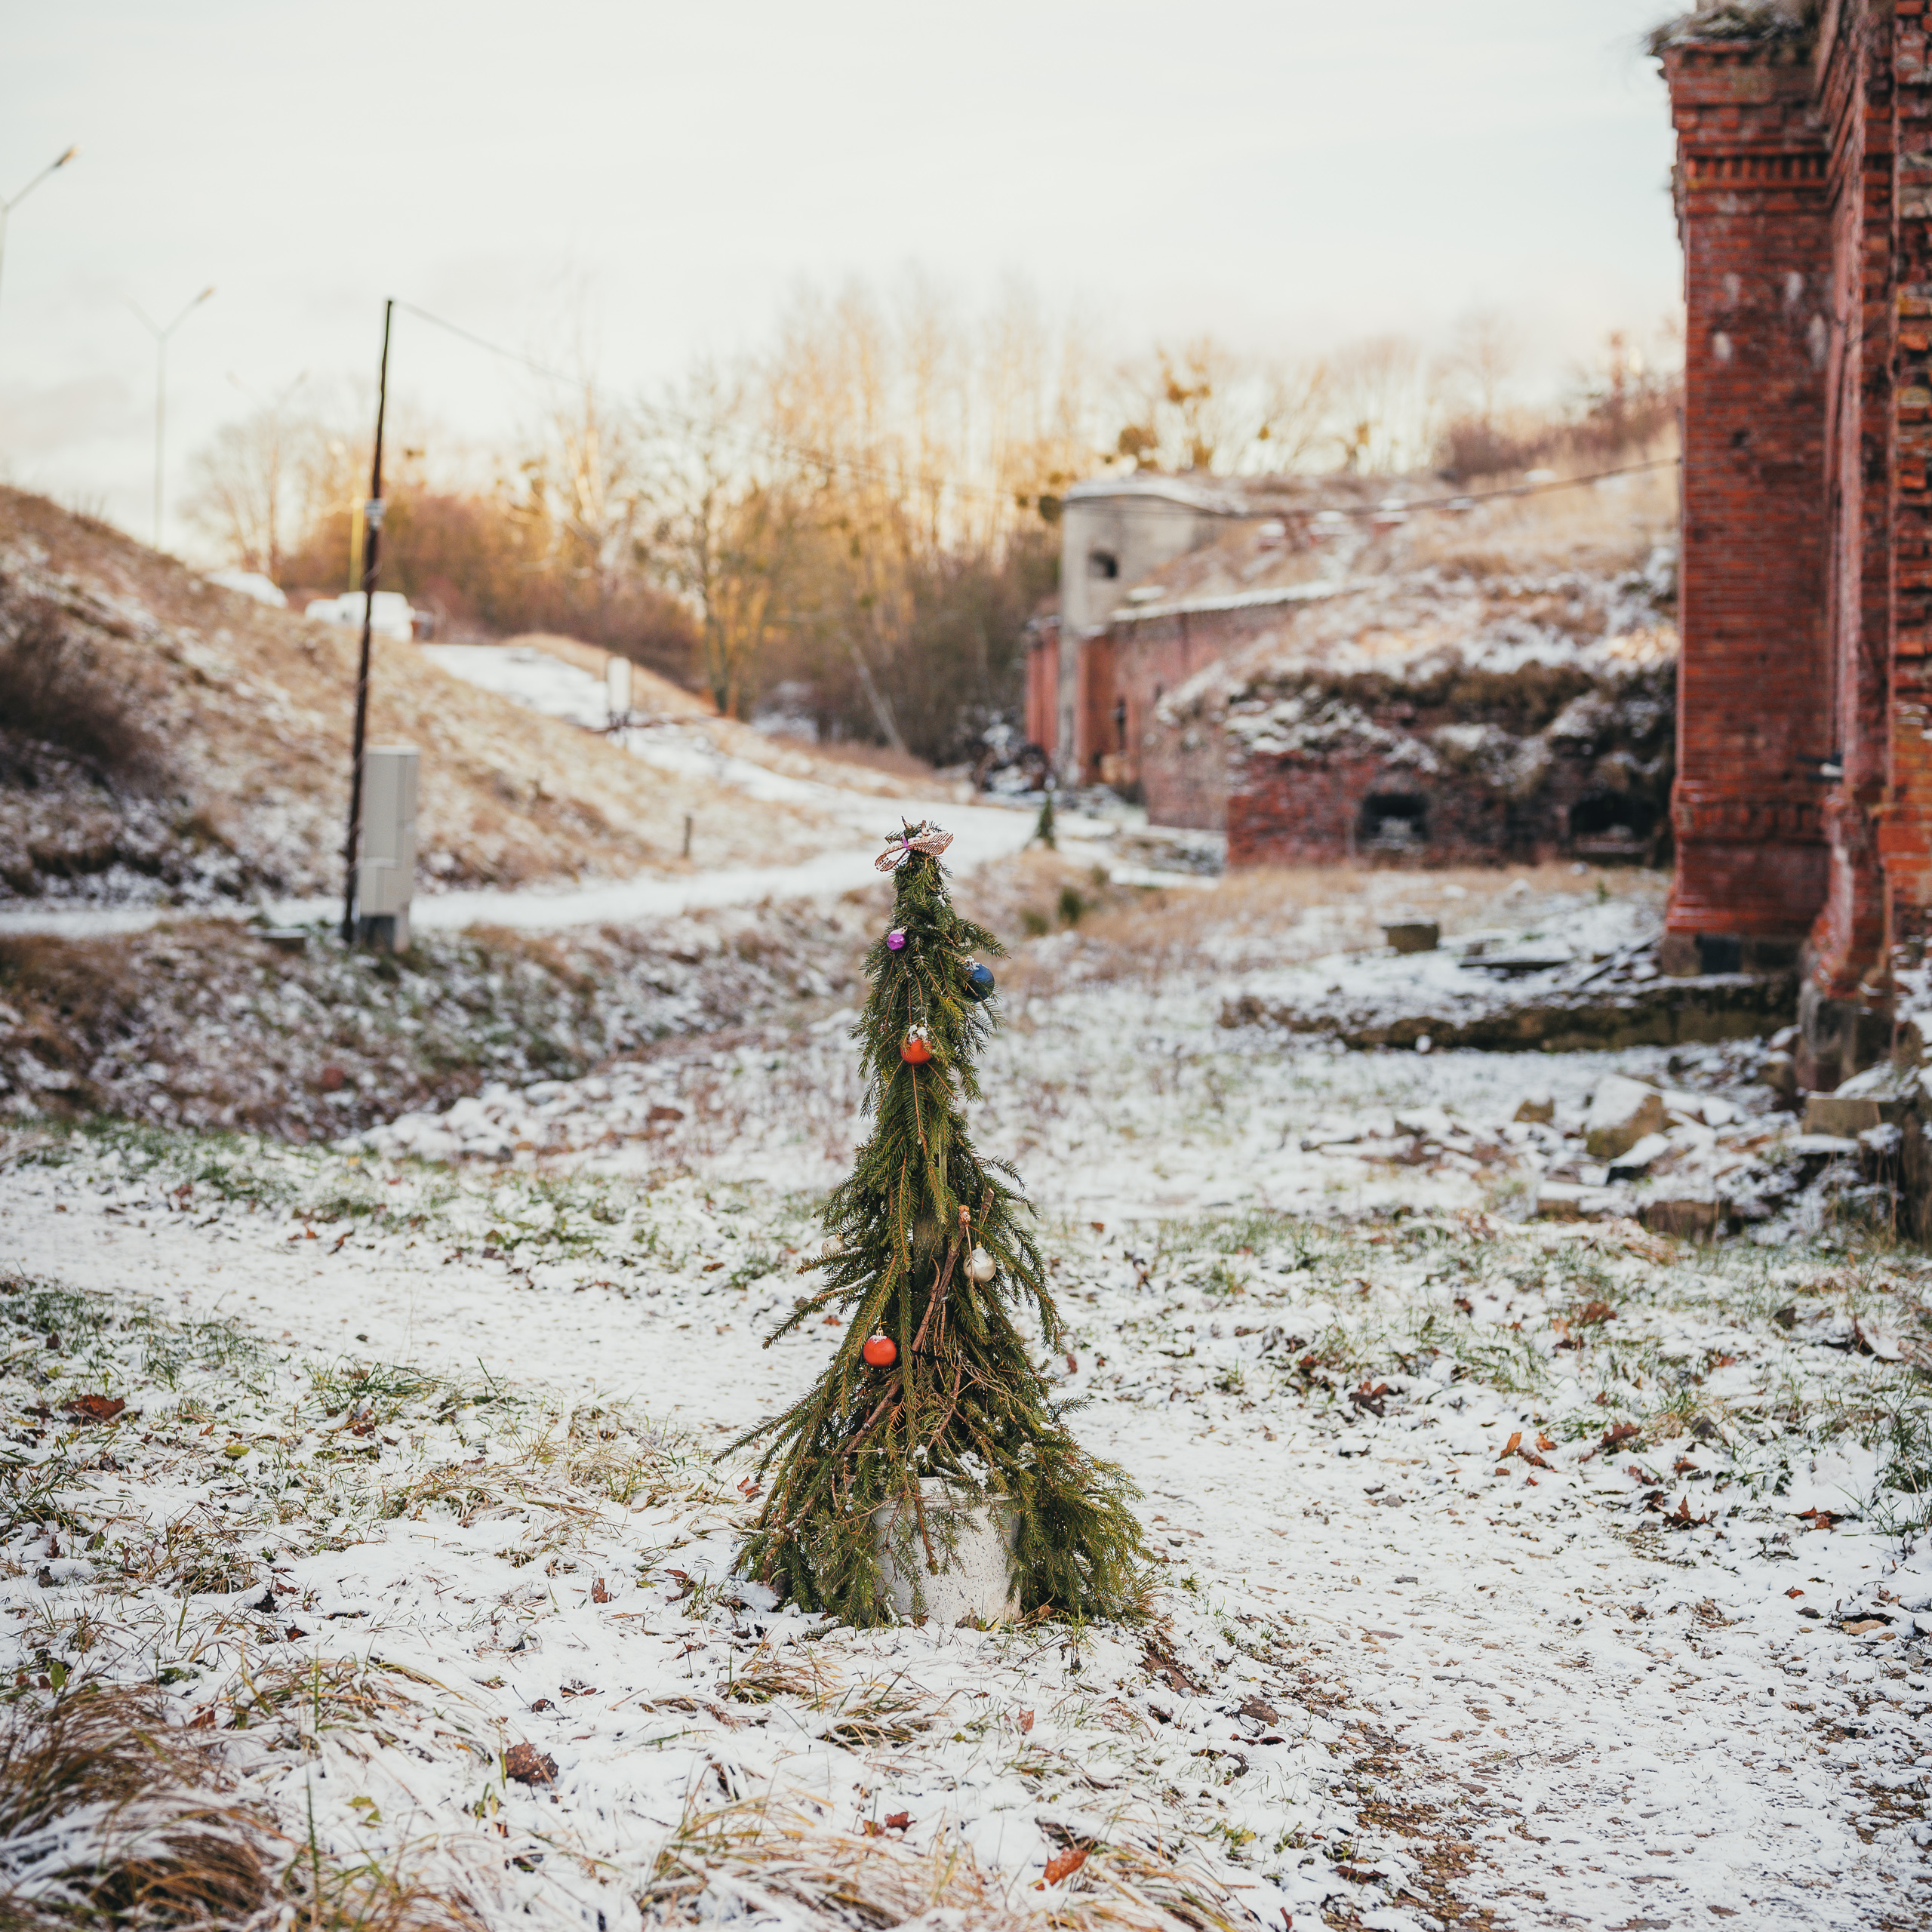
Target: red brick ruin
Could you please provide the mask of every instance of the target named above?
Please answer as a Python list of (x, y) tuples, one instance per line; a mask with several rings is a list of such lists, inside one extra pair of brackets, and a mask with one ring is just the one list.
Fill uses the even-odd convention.
[(1932, 344), (1932, 76), (1927, 70), (1924, 0), (1835, 0), (1819, 9), (1730, 5), (1703, 9), (1657, 35), (1678, 140), (1675, 194), (1684, 252), (1687, 313), (1678, 771), (1672, 809), (1677, 857), (1665, 961), (1678, 971), (1802, 958), (1805, 1084), (1826, 1087), (1887, 1051), (1890, 964), (1921, 953), (1932, 905), (1932, 756), (1927, 736), (1932, 581), (1925, 454), (1932, 437), (1927, 350)]
[[(1660, 963), (1672, 974), (1799, 970), (1802, 1082), (1825, 1090), (1884, 1057), (1892, 1044), (1894, 974), (1922, 964), (1932, 915), (1932, 86), (1923, 0), (1712, 0), (1654, 35), (1678, 137), (1674, 196), (1684, 255), (1686, 329), (1674, 774), (1668, 808), (1675, 866)], [(1411, 771), (1417, 863), (1589, 856), (1592, 840), (1654, 851), (1644, 774), (1663, 768), (1638, 719), (1622, 740), (1589, 718), (1544, 728), (1546, 783), (1506, 809), (1476, 750), (1458, 765), (1454, 734), (1482, 728), (1464, 690), (1403, 685), (1383, 703), (1334, 685), (1362, 718), (1324, 737), (1308, 723), (1313, 672), (1268, 671), (1269, 638), (1302, 638), (1303, 660), (1389, 622), (1348, 604), (1294, 605), (1317, 588), (1293, 555), (1321, 537), (1321, 518), (1294, 498), (1297, 479), (1098, 478), (1068, 493), (1060, 617), (1041, 630), (1029, 661), (1029, 731), (1069, 777), (1141, 796), (1161, 822), (1226, 829), (1229, 864), (1331, 863), (1404, 830), (1371, 822)], [(1215, 531), (1245, 517), (1247, 528), (1276, 531), (1287, 569), (1279, 582)], [(1417, 636), (1454, 613), (1415, 614)], [(1506, 612), (1472, 616), (1471, 635)]]

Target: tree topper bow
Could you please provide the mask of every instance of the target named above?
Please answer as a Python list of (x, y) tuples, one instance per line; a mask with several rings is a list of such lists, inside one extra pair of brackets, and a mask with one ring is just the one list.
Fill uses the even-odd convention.
[(905, 821), (903, 832), (885, 835), (889, 849), (875, 859), (875, 868), (884, 873), (896, 870), (911, 854), (916, 852), (937, 858), (949, 847), (954, 836), (934, 826), (914, 826)]

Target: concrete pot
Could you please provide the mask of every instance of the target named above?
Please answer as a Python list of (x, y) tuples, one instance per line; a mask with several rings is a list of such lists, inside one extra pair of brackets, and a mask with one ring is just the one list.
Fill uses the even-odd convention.
[(1012, 1620), (1019, 1615), (1020, 1594), (1011, 1574), (1015, 1519), (1011, 1508), (999, 1503), (980, 1503), (941, 1482), (928, 1480), (921, 1486), (921, 1503), (937, 1574), (928, 1565), (917, 1514), (909, 1501), (887, 1503), (873, 1512), (873, 1527), (885, 1589), (900, 1617), (910, 1622), (929, 1619), (948, 1629), (975, 1620), (983, 1624)]

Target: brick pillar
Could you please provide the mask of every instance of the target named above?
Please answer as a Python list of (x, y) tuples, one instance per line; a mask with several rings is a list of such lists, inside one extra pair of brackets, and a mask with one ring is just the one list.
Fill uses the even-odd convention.
[[(1844, 1052), (1826, 1051), (1831, 1041), (1852, 1038), (1848, 1016), (1819, 1023), (1818, 1001), (1866, 1003), (1883, 994), (1871, 978), (1884, 952), (1890, 693), (1895, 624), (1893, 500), (1897, 251), (1893, 177), (1895, 143), (1889, 9), (1871, 9), (1850, 0), (1818, 59), (1817, 103), (1831, 157), (1828, 185), (1832, 219), (1832, 281), (1827, 376), (1828, 650), (1832, 741), (1840, 773), (1824, 804), (1831, 863), (1827, 897), (1813, 934), (1805, 1009), (1807, 1038), (1821, 1083), (1852, 1068)], [(1849, 1054), (1857, 1061), (1871, 1048), (1869, 1038)]]
[(1821, 908), (1827, 881), (1819, 771), (1832, 751), (1825, 652), (1825, 371), (1831, 242), (1823, 142), (1811, 109), (1811, 73), (1804, 51), (1784, 45), (1678, 40), (1662, 54), (1678, 136), (1677, 205), (1684, 256), (1687, 320), (1677, 780), (1672, 804), (1678, 863), (1668, 910), (1665, 964), (1677, 971), (1697, 971), (1702, 938), (1739, 938), (1744, 964), (1789, 961)]
[(1888, 940), (1909, 958), (1921, 958), (1932, 936), (1932, 488), (1928, 488), (1928, 458), (1932, 458), (1932, 52), (1925, 0), (1897, 0), (1891, 11), (1889, 74), (1895, 88), (1894, 285), (1887, 306), (1896, 321), (1891, 481), (1894, 626), (1888, 707), (1887, 782), (1878, 841), (1887, 875)]

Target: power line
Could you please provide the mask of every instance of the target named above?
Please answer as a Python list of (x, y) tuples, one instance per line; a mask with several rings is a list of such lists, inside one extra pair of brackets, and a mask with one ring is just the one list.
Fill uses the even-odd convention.
[[(893, 485), (914, 484), (934, 493), (948, 491), (1006, 506), (1012, 501), (1008, 494), (943, 478), (901, 473), (884, 466), (849, 457), (832, 457), (762, 432), (703, 424), (700, 420), (648, 402), (632, 405), (641, 414), (688, 432), (708, 428), (727, 439), (788, 457), (816, 470)], [(584, 386), (584, 377), (568, 376), (518, 352), (500, 346), (400, 298), (396, 305), (426, 321), (505, 359), (515, 362), (548, 379), (577, 388)]]
[[(1241, 509), (1177, 496), (1161, 498), (1158, 491), (1147, 491), (1146, 497), (1189, 507), (1198, 515), (1230, 522), (1278, 521), (1286, 516), (1331, 515), (1351, 518), (1389, 518), (1420, 510), (1447, 509), (1463, 511), (1491, 501), (1540, 494), (1680, 465), (1681, 457), (1673, 456), (1574, 477), (1509, 486), (1491, 491), (1411, 501), (1387, 499), (1374, 504), (1295, 503)], [(1159, 514), (1157, 501), (1137, 501), (1131, 494), (1109, 503), (1113, 514)], [(1092, 501), (1100, 497), (1097, 493), (1073, 500)], [(1288, 473), (1276, 472), (1285, 481)]]

